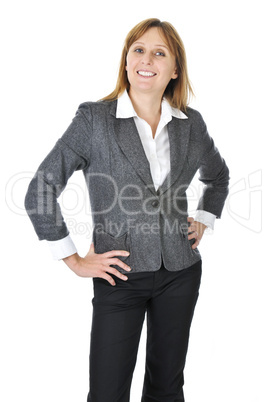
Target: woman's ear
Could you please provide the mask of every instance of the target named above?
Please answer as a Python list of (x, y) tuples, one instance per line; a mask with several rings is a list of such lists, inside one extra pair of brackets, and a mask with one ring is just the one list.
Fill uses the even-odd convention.
[(176, 79), (178, 76), (178, 70), (176, 67), (172, 76), (172, 79)]

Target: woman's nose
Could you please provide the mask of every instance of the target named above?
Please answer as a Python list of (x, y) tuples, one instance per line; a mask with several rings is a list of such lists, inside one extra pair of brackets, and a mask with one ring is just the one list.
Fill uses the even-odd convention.
[(152, 64), (152, 55), (148, 53), (147, 53), (143, 55), (142, 62), (143, 64), (150, 65)]

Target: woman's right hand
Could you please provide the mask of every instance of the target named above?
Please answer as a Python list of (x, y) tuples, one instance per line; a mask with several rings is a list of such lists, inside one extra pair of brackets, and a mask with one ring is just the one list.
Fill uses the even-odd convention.
[(122, 250), (114, 250), (101, 254), (95, 253), (94, 248), (94, 244), (92, 243), (89, 251), (84, 258), (80, 257), (77, 253), (63, 259), (63, 260), (72, 271), (81, 277), (97, 277), (102, 278), (108, 281), (112, 286), (117, 285), (112, 276), (107, 273), (110, 273), (114, 275), (123, 280), (127, 280), (128, 277), (119, 272), (116, 268), (110, 266), (112, 265), (116, 265), (129, 272), (131, 268), (118, 258), (115, 257), (121, 256), (125, 257), (129, 256), (129, 252)]

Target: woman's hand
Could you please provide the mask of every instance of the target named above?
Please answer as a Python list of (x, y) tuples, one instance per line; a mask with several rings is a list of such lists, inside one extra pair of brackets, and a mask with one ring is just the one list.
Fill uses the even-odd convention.
[(112, 285), (116, 285), (116, 283), (112, 277), (108, 273), (114, 274), (114, 275), (123, 280), (127, 280), (128, 277), (119, 272), (116, 268), (111, 267), (111, 265), (116, 265), (129, 272), (132, 269), (118, 258), (115, 258), (119, 256), (127, 257), (129, 254), (129, 252), (122, 250), (114, 250), (101, 254), (96, 254), (94, 251), (94, 244), (92, 243), (89, 251), (84, 258), (80, 257), (77, 253), (63, 259), (63, 260), (68, 266), (71, 270), (81, 277), (97, 277), (102, 278), (106, 280)]
[(188, 228), (188, 240), (196, 239), (195, 240), (195, 241), (193, 245), (192, 244), (192, 249), (195, 249), (199, 244), (201, 240), (205, 230), (207, 227), (207, 226), (197, 221), (193, 221), (195, 220), (191, 217), (188, 217), (187, 219), (190, 224)]

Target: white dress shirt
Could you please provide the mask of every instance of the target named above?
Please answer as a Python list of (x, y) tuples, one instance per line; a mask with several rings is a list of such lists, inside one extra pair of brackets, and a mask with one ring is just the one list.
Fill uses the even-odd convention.
[[(128, 118), (133, 117), (143, 146), (145, 153), (150, 165), (151, 175), (156, 191), (163, 182), (170, 171), (170, 146), (167, 128), (167, 124), (175, 117), (181, 119), (187, 119), (187, 116), (178, 109), (171, 107), (167, 100), (163, 99), (161, 110), (161, 116), (154, 139), (150, 125), (144, 120), (137, 115), (133, 107), (132, 103), (126, 90), (118, 99), (116, 114), (116, 118)], [(47, 241), (51, 250), (54, 259), (59, 260), (77, 252), (76, 248), (72, 240), (70, 234), (66, 237), (56, 241)], [(204, 224), (213, 230), (216, 216), (206, 211), (199, 211), (196, 212), (195, 220)]]

